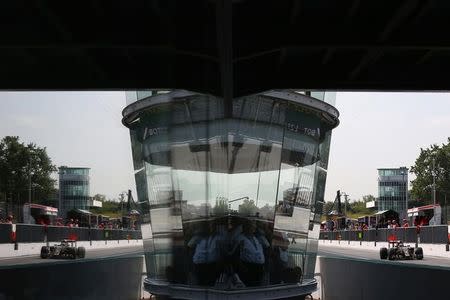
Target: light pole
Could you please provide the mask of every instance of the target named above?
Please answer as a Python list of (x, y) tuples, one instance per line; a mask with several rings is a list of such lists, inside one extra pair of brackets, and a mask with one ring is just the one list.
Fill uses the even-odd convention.
[(13, 190), (15, 186), (15, 182), (14, 179), (17, 171), (13, 170), (11, 172), (11, 178), (9, 180), (9, 187), (10, 185), (9, 194), (9, 198), (10, 202), (9, 209), (9, 214), (12, 215), (13, 213)]
[(30, 153), (30, 156), (28, 162), (28, 186), (29, 184), (28, 191), (28, 201), (31, 205), (32, 201), (32, 177), (34, 174), (34, 172), (32, 172), (32, 165), (33, 153)]
[[(433, 157), (432, 165), (432, 169), (433, 183), (432, 188), (433, 206), (433, 213), (434, 223), (436, 223), (436, 173), (435, 164), (435, 160)], [(436, 225), (438, 224), (433, 224)]]
[(445, 222), (448, 224), (449, 219), (448, 216), (447, 198), (447, 193), (445, 193), (444, 196), (444, 207), (445, 211), (444, 209), (445, 213)]
[[(405, 193), (404, 197), (405, 201), (405, 211), (404, 218), (406, 219), (408, 215), (407, 216), (408, 204), (408, 187), (407, 170), (408, 170), (405, 166), (400, 173), (402, 176), (402, 181), (405, 185)], [(405, 174), (406, 176), (406, 181), (405, 178)]]
[(58, 170), (58, 176), (59, 174), (58, 181), (59, 185), (58, 194), (58, 216), (62, 218), (65, 216), (63, 214), (62, 199), (63, 192), (62, 177), (64, 173), (64, 172), (60, 167)]
[(28, 184), (29, 182), (28, 195), (28, 201), (31, 205), (32, 188), (31, 179), (31, 158), (30, 156), (28, 163), (28, 177), (29, 181)]
[(344, 208), (344, 215), (346, 219), (347, 217), (347, 204), (349, 195), (344, 192), (341, 194), (345, 197)]
[(123, 205), (124, 199), (126, 192), (124, 191), (119, 194), (120, 198), (121, 206), (121, 217), (123, 220)]
[(38, 189), (41, 187), (36, 183), (32, 183), (32, 196), (31, 198), (32, 202), (36, 202), (36, 189)]

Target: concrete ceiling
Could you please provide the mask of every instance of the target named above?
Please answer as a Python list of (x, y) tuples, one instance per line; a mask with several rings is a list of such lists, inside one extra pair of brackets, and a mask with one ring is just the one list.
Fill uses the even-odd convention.
[(17, 0), (1, 2), (0, 7), (0, 89), (56, 90), (177, 88), (220, 95), (226, 98), (279, 88), (351, 90), (450, 90), (450, 1), (403, 0), (375, 1), (344, 0), (336, 1), (312, 0), (286, 1), (228, 0), (178, 1), (169, 0), (151, 1), (32, 1)]

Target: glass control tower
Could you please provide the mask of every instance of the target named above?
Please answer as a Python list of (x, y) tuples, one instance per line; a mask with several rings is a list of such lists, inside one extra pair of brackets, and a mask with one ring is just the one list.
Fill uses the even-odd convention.
[(237, 296), (266, 299), (289, 297), (309, 294), (317, 288), (314, 273), (332, 129), (338, 125), (339, 112), (324, 100), (333, 99), (333, 94), (319, 93), (304, 93), (288, 90), (275, 90), (233, 99), (231, 117), (225, 114), (223, 98), (181, 90), (160, 92), (127, 92), (128, 105), (123, 112), (123, 124), (130, 129), (138, 200), (140, 204), (147, 273), (145, 288), (152, 294), (176, 298), (206, 299), (211, 298), (217, 299)]

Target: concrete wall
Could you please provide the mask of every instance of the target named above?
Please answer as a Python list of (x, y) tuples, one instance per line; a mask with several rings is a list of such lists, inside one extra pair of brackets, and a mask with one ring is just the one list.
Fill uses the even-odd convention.
[(326, 257), (318, 256), (323, 296), (325, 300), (362, 300), (391, 299), (395, 300), (428, 299), (448, 299), (450, 294), (448, 287), (450, 280), (450, 269), (446, 268), (420, 265), (394, 263), (386, 261), (372, 261), (331, 257)]
[(136, 255), (132, 257), (119, 257), (106, 259), (92, 260), (62, 261), (56, 264), (34, 264), (22, 266), (0, 267), (0, 300), (16, 300), (41, 299), (49, 300), (82, 299), (109, 300), (113, 299), (136, 300), (140, 298), (141, 294), (143, 263), (144, 259), (142, 255)]
[(102, 240), (141, 239), (142, 237), (140, 230), (114, 229), (104, 229), (81, 227), (53, 226), (46, 226), (31, 224), (0, 224), (0, 244), (6, 244), (15, 241), (19, 243), (33, 243), (47, 241), (58, 241), (69, 238), (78, 240), (79, 241)]

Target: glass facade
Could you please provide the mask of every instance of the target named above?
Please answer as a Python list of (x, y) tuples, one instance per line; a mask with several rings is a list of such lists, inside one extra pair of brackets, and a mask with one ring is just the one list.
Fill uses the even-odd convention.
[(89, 186), (89, 168), (72, 168), (63, 166), (59, 168), (59, 213), (61, 217), (66, 217), (67, 212), (73, 209), (84, 209), (84, 210), (89, 208), (90, 193)]
[[(173, 91), (151, 96), (130, 104), (124, 111), (123, 123), (130, 128), (137, 192), (143, 218), (142, 230), (149, 281), (222, 289), (235, 289), (252, 286), (265, 287), (282, 284), (295, 284), (313, 279), (326, 177), (331, 131), (338, 123), (338, 113), (332, 106), (313, 98), (290, 91), (275, 91), (233, 99), (231, 116), (225, 115), (225, 104), (222, 98), (183, 91)], [(133, 99), (140, 99), (139, 94), (135, 94)]]
[(405, 215), (406, 211), (407, 202), (408, 180), (408, 170), (405, 166), (401, 168), (391, 169), (378, 169), (378, 189), (379, 193), (378, 206), (380, 211), (385, 210), (393, 210), (401, 215)]

